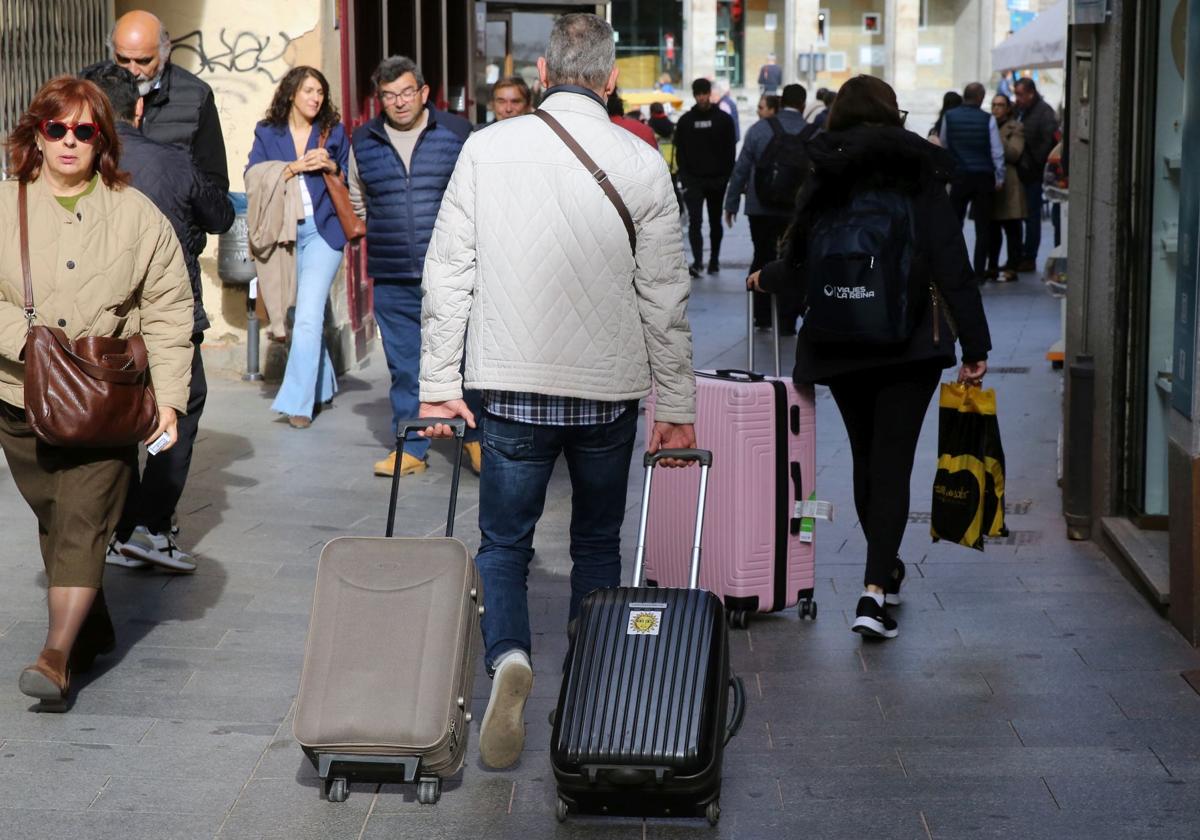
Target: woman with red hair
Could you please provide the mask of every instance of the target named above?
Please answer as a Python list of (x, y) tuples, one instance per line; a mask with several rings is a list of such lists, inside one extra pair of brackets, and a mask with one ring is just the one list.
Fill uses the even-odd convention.
[[(71, 670), (86, 670), (96, 655), (113, 650), (116, 636), (99, 592), (107, 543), (116, 526), (138, 455), (136, 445), (104, 449), (53, 446), (37, 438), (25, 415), (23, 354), (29, 326), (57, 327), (69, 338), (143, 336), (159, 411), (157, 427), (147, 442), (166, 434), (172, 446), (176, 438), (176, 417), (186, 409), (191, 366), (192, 296), (182, 251), (169, 222), (144, 195), (126, 186), (128, 177), (117, 168), (121, 148), (108, 101), (93, 83), (66, 76), (52, 79), (36, 95), (7, 142), (17, 179), (0, 183), (0, 442), (15, 483), (37, 518), (41, 552), (48, 580), (49, 627), (43, 651), (20, 675), (20, 691), (41, 701), (40, 711), (65, 711)], [(27, 231), (32, 300), (26, 298), (21, 231)]]

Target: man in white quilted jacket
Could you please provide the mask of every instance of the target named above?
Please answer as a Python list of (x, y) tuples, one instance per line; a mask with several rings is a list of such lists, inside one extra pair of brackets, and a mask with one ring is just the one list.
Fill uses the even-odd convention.
[[(490, 767), (508, 767), (519, 758), (524, 742), (524, 706), (532, 686), (531, 639), (526, 587), (535, 527), (543, 510), (549, 478), (560, 454), (565, 456), (572, 483), (570, 622), (588, 591), (620, 585), (620, 535), (638, 418), (638, 400), (655, 388), (658, 402), (647, 449), (694, 447), (694, 390), (691, 334), (686, 312), (690, 283), (684, 260), (677, 202), (666, 163), (653, 147), (609, 120), (604, 103), (617, 84), (612, 28), (595, 14), (570, 14), (557, 19), (538, 71), (547, 90), (542, 109), (569, 134), (595, 163), (587, 168), (546, 120), (535, 113), (506, 120), (470, 137), (463, 148), (440, 209), (424, 269), (420, 387), (423, 417), (463, 417), (472, 427), (477, 421), (464, 402), (460, 364), (465, 352), (465, 387), (484, 391), (483, 452), (479, 515), (481, 543), (476, 562), (483, 580), (485, 661), (494, 681), (480, 736), (480, 757)], [(428, 434), (449, 437), (450, 427), (439, 424)], [(616, 188), (617, 202), (607, 194), (602, 181)]]

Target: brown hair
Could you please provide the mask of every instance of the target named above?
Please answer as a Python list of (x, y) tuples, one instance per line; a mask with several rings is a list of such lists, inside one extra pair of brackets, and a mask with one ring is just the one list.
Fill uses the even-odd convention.
[(40, 124), (45, 120), (60, 119), (82, 113), (86, 107), (99, 129), (99, 134), (95, 142), (96, 153), (92, 173), (98, 171), (105, 186), (111, 189), (120, 189), (129, 182), (129, 173), (120, 171), (118, 167), (121, 150), (120, 141), (115, 129), (113, 112), (107, 98), (93, 82), (66, 75), (53, 78), (38, 91), (7, 140), (16, 179), (26, 183), (36, 180), (40, 174), (43, 158), (36, 142)]
[(859, 75), (845, 82), (838, 91), (830, 108), (826, 124), (827, 131), (842, 131), (864, 124), (902, 127), (902, 122), (894, 89), (881, 79), (867, 75)]
[(304, 65), (295, 67), (288, 71), (278, 85), (263, 122), (270, 125), (281, 126), (287, 125), (294, 97), (306, 79), (310, 77), (317, 81), (323, 92), (322, 103), (314, 121), (322, 133), (331, 133), (333, 129), (341, 120), (339, 111), (332, 101), (330, 94), (330, 86), (325, 76), (316, 68)]
[(528, 106), (533, 106), (532, 94), (528, 83), (519, 74), (502, 78), (495, 82), (490, 93), (489, 100), (494, 100), (497, 91), (503, 88), (510, 87), (516, 89), (523, 97)]

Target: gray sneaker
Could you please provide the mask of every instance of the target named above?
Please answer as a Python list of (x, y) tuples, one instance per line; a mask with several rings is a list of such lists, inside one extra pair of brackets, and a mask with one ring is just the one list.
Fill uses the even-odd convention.
[(525, 733), (524, 708), (532, 687), (533, 673), (528, 655), (523, 650), (515, 649), (502, 655), (496, 666), (490, 698), (480, 729), (480, 756), (484, 764), (495, 769), (504, 769), (516, 763), (523, 749)]
[(143, 526), (138, 526), (120, 549), (121, 554), (128, 558), (139, 560), (158, 566), (166, 570), (179, 573), (190, 573), (195, 571), (196, 565), (191, 559), (191, 555), (178, 548), (170, 534), (154, 534)]
[(125, 544), (114, 537), (110, 542), (105, 555), (105, 564), (109, 565), (132, 569), (143, 568), (149, 565), (146, 561), (126, 556), (122, 553)]

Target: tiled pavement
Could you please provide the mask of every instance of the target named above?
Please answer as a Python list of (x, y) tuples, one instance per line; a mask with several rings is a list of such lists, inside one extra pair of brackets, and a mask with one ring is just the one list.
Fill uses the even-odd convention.
[[(994, 374), (1008, 459), (1012, 538), (981, 553), (930, 543), (926, 524), (936, 423), (930, 414), (913, 479), (913, 518), (902, 552), (910, 564), (898, 641), (867, 645), (847, 630), (861, 578), (864, 546), (850, 502), (848, 447), (831, 399), (819, 390), (819, 494), (839, 505), (837, 521), (818, 527), (818, 621), (801, 623), (794, 613), (763, 618), (732, 634), (734, 662), (751, 690), (746, 724), (727, 752), (722, 823), (573, 819), (561, 827), (554, 820), (546, 716), (558, 689), (553, 674), (564, 648), (567, 486), (559, 471), (539, 536), (531, 587), (540, 678), (528, 711), (528, 750), (515, 770), (494, 773), (480, 766), (473, 744), (466, 769), (435, 807), (417, 805), (412, 789), (355, 786), (344, 805), (323, 802), (314, 773), (289, 733), (316, 563), (322, 543), (338, 534), (378, 534), (383, 530), (386, 483), (369, 473), (386, 444), (387, 410), (382, 357), (345, 380), (336, 407), (305, 432), (292, 431), (269, 414), (268, 391), (214, 375), (193, 476), (181, 507), (184, 541), (204, 558), (191, 578), (115, 569), (105, 580), (120, 636), (120, 650), (80, 687), (69, 715), (36, 715), (16, 689), (16, 670), (36, 656), (44, 630), (44, 595), (33, 522), (0, 461), (0, 514), (6, 524), (0, 558), (0, 723), (0, 838), (458, 838), (591, 837), (1032, 838), (1200, 837), (1200, 698), (1179, 675), (1200, 660), (1095, 549), (1065, 540), (1055, 479), (1060, 377), (1042, 359), (1058, 328), (1058, 305), (1028, 276), (1019, 285), (985, 290), (995, 343)], [(740, 365), (747, 236), (742, 225), (728, 239), (725, 273), (696, 282), (692, 305), (698, 364)], [(405, 480), (401, 508), (406, 532), (429, 535), (438, 531), (449, 464), (441, 447), (426, 474)], [(464, 480), (458, 532), (475, 542), (476, 481)], [(489, 682), (477, 679), (475, 719), (480, 721)]]

